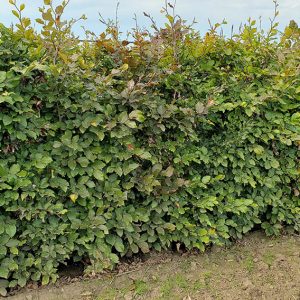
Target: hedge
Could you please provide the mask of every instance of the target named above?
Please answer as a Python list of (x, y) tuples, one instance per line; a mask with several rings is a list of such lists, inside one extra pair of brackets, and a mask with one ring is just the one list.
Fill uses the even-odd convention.
[[(144, 31), (137, 27), (127, 40), (122, 40), (117, 24), (107, 23), (107, 30), (98, 36), (88, 33), (89, 40), (79, 40), (72, 32), (72, 26), (77, 20), (61, 21), (61, 15), (67, 3), (54, 8), (51, 0), (46, 0), (39, 19), (32, 25), (30, 20), (22, 16), (24, 7), (11, 0), (19, 21), (17, 27), (0, 26), (0, 245), (0, 292), (5, 295), (6, 289), (24, 285), (30, 281), (39, 281), (43, 284), (56, 280), (59, 265), (69, 262), (84, 262), (86, 272), (94, 273), (114, 266), (120, 258), (142, 252), (167, 249), (175, 245), (188, 249), (196, 248), (202, 251), (211, 244), (224, 245), (254, 229), (263, 228), (268, 235), (279, 234), (285, 225), (296, 231), (300, 229), (299, 166), (300, 126), (300, 30), (293, 20), (281, 34), (273, 21), (269, 31), (262, 31), (252, 19), (240, 28), (239, 32), (228, 38), (219, 32), (220, 24), (211, 27), (205, 35), (201, 35), (184, 21), (169, 12), (173, 5), (164, 9), (167, 20), (164, 28), (158, 28), (153, 19), (152, 31)], [(41, 25), (41, 31), (34, 29), (37, 22)]]

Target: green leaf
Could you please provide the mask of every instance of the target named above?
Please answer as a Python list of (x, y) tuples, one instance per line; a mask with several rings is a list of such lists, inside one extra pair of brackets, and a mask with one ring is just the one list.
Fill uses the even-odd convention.
[(128, 127), (133, 129), (136, 128), (137, 128), (137, 126), (135, 122), (133, 121), (129, 121), (128, 119), (125, 123)]
[(34, 20), (36, 21), (36, 22), (43, 25), (46, 23), (40, 18), (38, 18)]
[(300, 112), (296, 112), (298, 113), (294, 113), (291, 118), (291, 122), (296, 125), (300, 125)]
[(0, 256), (5, 256), (7, 252), (7, 248), (3, 245), (0, 245)]
[(20, 140), (25, 141), (27, 138), (26, 134), (22, 132), (18, 131), (16, 134), (17, 138)]
[(142, 111), (138, 110), (136, 110), (132, 111), (129, 115), (129, 118), (132, 119), (136, 120), (140, 122), (144, 122), (145, 120), (145, 118)]
[(26, 177), (28, 173), (26, 172), (28, 171), (23, 170), (19, 172), (18, 171), (17, 176), (22, 178)]
[(56, 140), (53, 144), (53, 148), (60, 148), (62, 146), (61, 142), (57, 141)]
[(11, 166), (10, 170), (10, 174), (15, 175), (20, 171), (20, 166), (17, 164), (15, 164)]
[(226, 55), (230, 56), (232, 54), (232, 50), (230, 48), (226, 48), (224, 52)]
[(200, 238), (202, 242), (207, 244), (208, 242), (209, 244), (210, 240), (209, 236), (201, 236)]
[(53, 161), (52, 158), (46, 155), (44, 155), (40, 153), (38, 153), (37, 155), (36, 153), (35, 160), (35, 167), (39, 169), (45, 169), (49, 163), (50, 164)]
[(10, 258), (8, 263), (7, 265), (9, 270), (12, 271), (18, 270), (19, 267), (16, 261), (11, 258)]
[(31, 275), (31, 279), (35, 281), (39, 281), (41, 276), (41, 272), (39, 271), (37, 271)]
[(62, 178), (56, 177), (50, 179), (50, 186), (53, 187), (58, 188), (65, 192), (67, 192), (69, 186), (69, 182)]
[(7, 288), (9, 285), (9, 281), (8, 280), (0, 279), (0, 287), (3, 288)]
[(199, 242), (200, 243), (195, 243), (194, 246), (196, 248), (203, 252), (205, 251), (205, 247), (203, 243)]
[(206, 236), (207, 234), (207, 230), (205, 229), (200, 229), (199, 231), (199, 235), (202, 236)]
[(202, 179), (202, 183), (206, 184), (210, 182), (211, 178), (211, 176), (204, 176)]
[(258, 145), (256, 145), (253, 149), (253, 150), (257, 155), (261, 155), (264, 151), (264, 148), (262, 146)]
[(159, 235), (165, 235), (165, 230), (161, 227), (157, 227), (156, 230)]
[(26, 284), (26, 278), (24, 277), (20, 277), (22, 278), (18, 278), (18, 284), (20, 287), (24, 287)]
[(126, 123), (128, 120), (128, 116), (127, 112), (122, 112), (118, 117), (118, 121), (122, 123)]
[(106, 239), (106, 242), (112, 246), (114, 246), (116, 240), (116, 236), (114, 235), (110, 235), (112, 234), (108, 235), (107, 235), (105, 239)]
[(171, 25), (174, 21), (174, 17), (170, 15), (168, 15), (166, 16), (170, 23)]
[(127, 175), (128, 174), (139, 167), (139, 164), (135, 163), (130, 163), (132, 164), (128, 164), (124, 166), (122, 170), (123, 170), (124, 175)]
[(166, 223), (164, 226), (164, 228), (170, 230), (168, 231), (173, 231), (177, 228), (176, 227), (174, 224), (170, 223)]
[(0, 266), (0, 278), (3, 278), (8, 279), (9, 271), (10, 270), (6, 267), (2, 266)]
[(6, 77), (6, 72), (2, 71), (0, 71), (0, 83), (3, 83), (5, 81)]
[(15, 10), (12, 10), (13, 15), (18, 18), (20, 17), (19, 13)]
[(94, 170), (93, 175), (96, 179), (100, 181), (104, 181), (104, 173), (102, 171), (98, 170)]
[(19, 242), (18, 240), (14, 239), (10, 239), (6, 244), (7, 247), (14, 247), (18, 246)]
[(61, 5), (57, 6), (55, 10), (56, 14), (61, 15), (63, 12), (63, 7), (64, 6)]
[(139, 252), (139, 249), (137, 245), (133, 243), (130, 245), (130, 247), (131, 251), (136, 254)]
[(11, 253), (15, 255), (19, 255), (17, 254), (19, 253), (18, 248), (14, 247), (11, 247), (10, 250)]
[(138, 241), (137, 243), (143, 253), (148, 253), (150, 251), (149, 248), (148, 243), (147, 243), (143, 241)]
[(281, 166), (280, 165), (278, 161), (276, 160), (272, 160), (270, 163), (271, 167), (277, 169)]
[(6, 115), (3, 115), (2, 119), (4, 126), (6, 126), (10, 125), (13, 121), (13, 120), (10, 116)]
[(81, 157), (77, 159), (77, 161), (81, 166), (82, 167), (87, 167), (89, 164), (89, 160), (85, 157)]
[(42, 285), (47, 285), (49, 283), (50, 279), (48, 275), (43, 275), (42, 280)]
[(111, 255), (110, 253), (110, 258), (113, 263), (116, 264), (119, 262), (119, 258), (116, 254), (112, 253)]
[(2, 287), (0, 287), (0, 295), (4, 297), (6, 297), (7, 293), (7, 292), (6, 288)]
[(11, 237), (13, 237), (16, 233), (16, 226), (13, 224), (6, 224), (5, 230), (7, 234)]
[(124, 253), (125, 248), (121, 238), (117, 237), (115, 241), (114, 246), (118, 252), (122, 253), (123, 251)]
[(10, 96), (6, 96), (0, 95), (0, 103), (6, 103), (4, 102), (11, 104), (11, 105), (15, 103), (14, 102)]
[(0, 165), (0, 177), (3, 177), (7, 175), (8, 173), (7, 167), (6, 169), (4, 166)]
[(71, 170), (75, 170), (76, 166), (76, 161), (72, 159), (71, 158), (68, 162), (68, 166)]

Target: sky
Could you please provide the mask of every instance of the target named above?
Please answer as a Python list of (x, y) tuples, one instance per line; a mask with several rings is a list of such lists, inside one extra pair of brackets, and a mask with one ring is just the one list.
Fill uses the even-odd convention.
[[(231, 30), (231, 24), (237, 30), (241, 22), (245, 22), (249, 17), (256, 19), (262, 16), (262, 24), (264, 28), (268, 28), (269, 20), (274, 14), (274, 4), (272, 0), (177, 0), (176, 7), (176, 12), (184, 19), (190, 22), (195, 18), (198, 23), (193, 26), (202, 33), (205, 33), (209, 27), (208, 22), (209, 18), (212, 23), (221, 22), (224, 18), (229, 23), (224, 28), (224, 33), (229, 34)], [(106, 18), (114, 18), (117, 4), (120, 3), (118, 13), (121, 28), (124, 33), (131, 29), (135, 25), (134, 14), (136, 14), (140, 27), (149, 27), (150, 21), (142, 15), (144, 11), (152, 15), (159, 25), (164, 23), (163, 17), (160, 11), (165, 2), (164, 0), (71, 0), (64, 17), (68, 18), (72, 17), (76, 18), (85, 13), (88, 19), (77, 24), (74, 30), (76, 34), (83, 36), (83, 31), (82, 26), (98, 34), (102, 32), (104, 27), (99, 21), (99, 12)], [(295, 20), (299, 25), (300, 21), (300, 0), (278, 0), (280, 14), (278, 20), (280, 24), (279, 28), (282, 29), (288, 24), (291, 19)], [(17, 0), (17, 3), (23, 3), (27, 6), (24, 11), (24, 15), (33, 18), (39, 17), (38, 7), (43, 6), (43, 0)], [(11, 5), (8, 4), (8, 0), (0, 0), (0, 22), (9, 25), (15, 21), (15, 17), (11, 13)], [(55, 3), (59, 3), (59, 0), (54, 0)], [(172, 4), (175, 0), (169, 0)]]

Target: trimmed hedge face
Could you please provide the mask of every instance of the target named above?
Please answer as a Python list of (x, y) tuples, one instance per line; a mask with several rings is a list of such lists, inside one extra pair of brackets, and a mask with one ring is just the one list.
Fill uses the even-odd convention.
[[(228, 39), (216, 34), (214, 29), (202, 38), (182, 23), (174, 22), (168, 15), (171, 25), (149, 38), (135, 32), (135, 44), (122, 43), (103, 34), (97, 43), (77, 43), (66, 31), (60, 48), (53, 49), (46, 35), (37, 35), (28, 27), (14, 31), (3, 26), (0, 29), (0, 181), (0, 281), (2, 294), (5, 287), (23, 286), (30, 280), (46, 283), (56, 279), (58, 265), (69, 260), (88, 262), (86, 271), (98, 271), (112, 266), (124, 255), (168, 248), (174, 242), (202, 250), (209, 244), (222, 244), (239, 237), (259, 225), (269, 234), (278, 234), (283, 225), (288, 224), (298, 231), (300, 226), (299, 167), (300, 115), (300, 63), (299, 30), (296, 26), (288, 26), (281, 39), (273, 39), (272, 34), (268, 36), (254, 30), (255, 24), (247, 25), (240, 34)], [(178, 35), (170, 41), (171, 32)]]

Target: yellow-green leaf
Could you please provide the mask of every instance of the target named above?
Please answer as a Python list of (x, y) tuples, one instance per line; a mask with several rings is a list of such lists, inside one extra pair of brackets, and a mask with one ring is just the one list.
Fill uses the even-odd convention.
[(72, 194), (68, 197), (70, 197), (71, 201), (75, 203), (78, 197), (78, 195), (76, 194)]
[(15, 10), (12, 10), (13, 15), (17, 17), (18, 19), (20, 17), (19, 13)]

